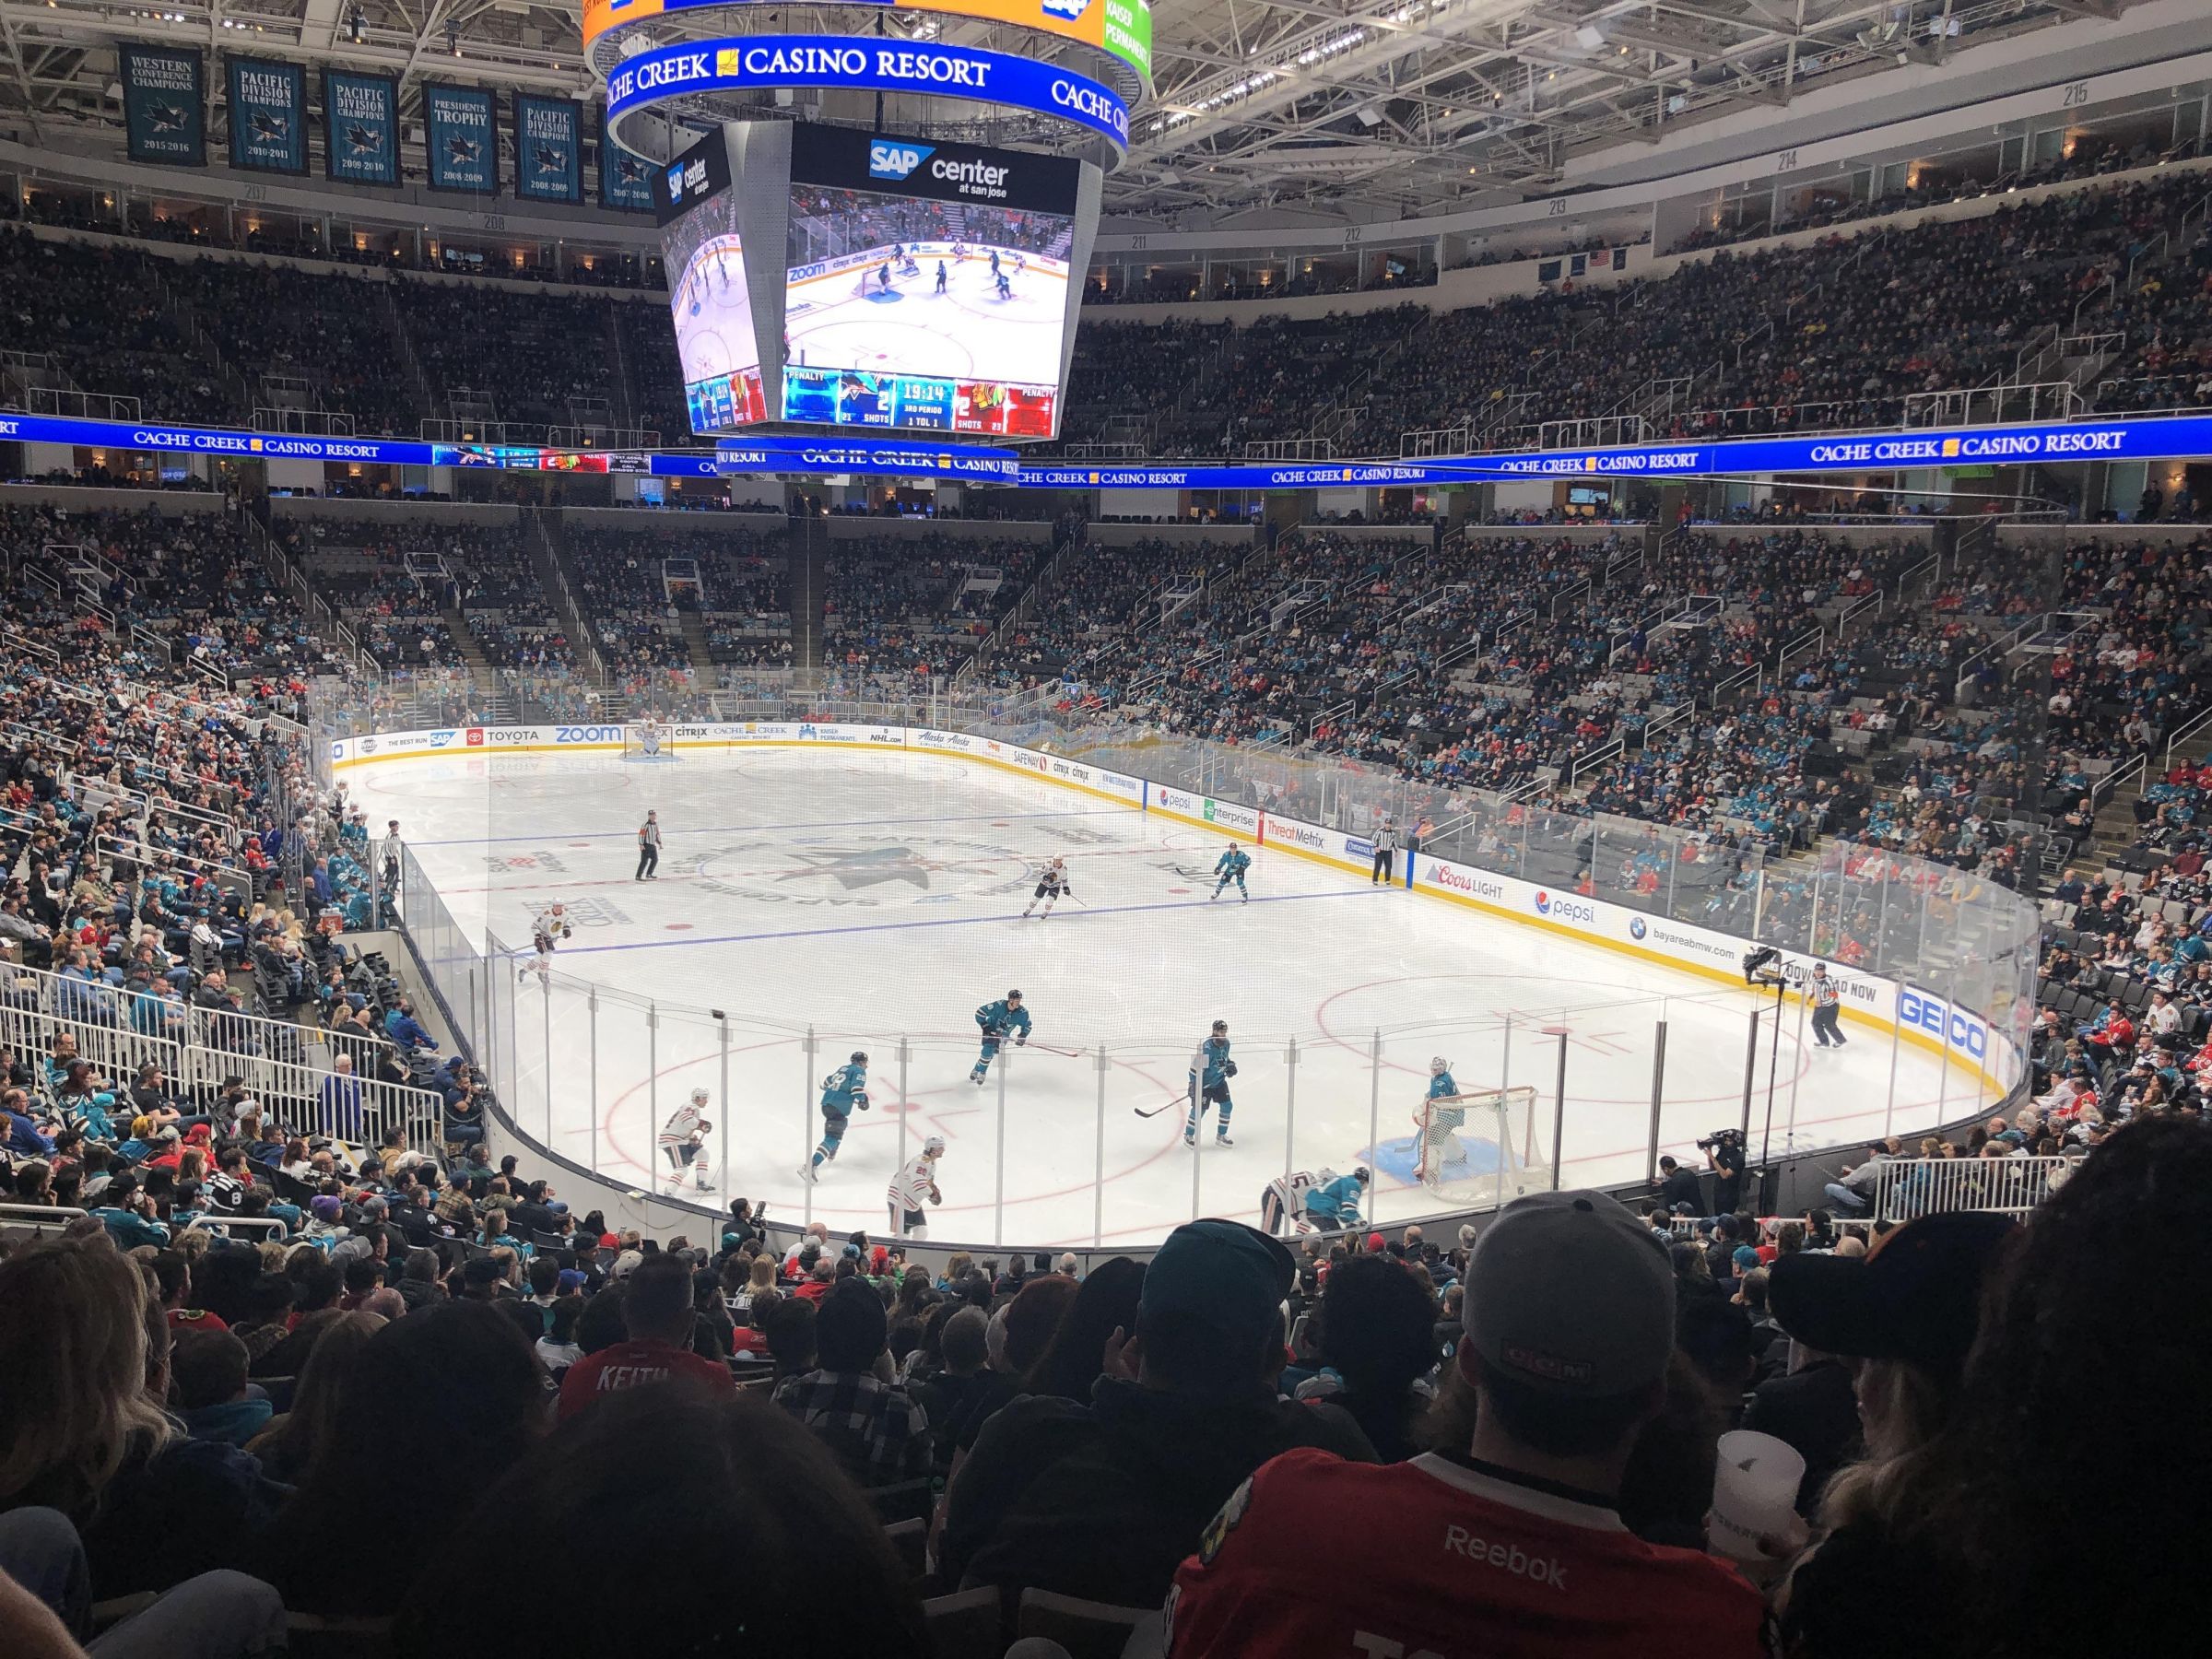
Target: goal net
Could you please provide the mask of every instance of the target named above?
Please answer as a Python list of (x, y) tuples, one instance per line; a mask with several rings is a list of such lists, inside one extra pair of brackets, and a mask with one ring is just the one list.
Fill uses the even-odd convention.
[(1550, 1189), (1557, 1182), (1549, 1165), (1549, 1124), (1539, 1124), (1536, 1090), (1528, 1085), (1511, 1088), (1466, 1090), (1455, 1099), (1423, 1101), (1415, 1112), (1415, 1171), (1422, 1185), (1450, 1201), (1467, 1204), (1503, 1203), (1524, 1194)]
[(667, 740), (665, 728), (658, 721), (641, 721), (625, 726), (623, 757), (625, 760), (665, 761), (678, 759), (673, 744)]

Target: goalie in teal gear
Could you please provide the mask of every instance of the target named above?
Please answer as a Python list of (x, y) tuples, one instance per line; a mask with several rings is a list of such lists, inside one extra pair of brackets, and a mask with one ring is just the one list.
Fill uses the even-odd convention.
[(1230, 883), (1234, 882), (1243, 902), (1249, 902), (1249, 894), (1245, 885), (1244, 877), (1252, 863), (1250, 856), (1239, 844), (1231, 841), (1214, 868), (1218, 879), (1209, 900), (1218, 898)]
[(974, 1017), (982, 1035), (981, 1053), (970, 1075), (971, 1081), (980, 1086), (985, 1081), (991, 1063), (998, 1055), (1005, 1041), (1011, 1037), (1017, 1046), (1026, 1046), (1031, 1028), (1031, 1017), (1023, 1004), (1020, 990), (1010, 990), (1005, 998), (980, 1006)]
[(1304, 1194), (1305, 1218), (1309, 1225), (1318, 1230), (1332, 1231), (1357, 1229), (1362, 1225), (1359, 1205), (1372, 1179), (1368, 1166), (1360, 1165), (1351, 1173), (1308, 1188)]
[(836, 1157), (853, 1112), (870, 1110), (866, 1071), (868, 1057), (865, 1052), (855, 1051), (847, 1064), (834, 1070), (822, 1078), (819, 1106), (823, 1120), (823, 1135), (808, 1163), (797, 1171), (802, 1180), (812, 1182), (818, 1179), (819, 1169)]
[(1194, 1053), (1188, 1073), (1187, 1089), (1188, 1110), (1183, 1137), (1185, 1145), (1195, 1147), (1201, 1120), (1209, 1104), (1218, 1108), (1216, 1145), (1232, 1147), (1229, 1127), (1233, 1108), (1230, 1084), (1239, 1069), (1230, 1055), (1227, 1021), (1217, 1019)]

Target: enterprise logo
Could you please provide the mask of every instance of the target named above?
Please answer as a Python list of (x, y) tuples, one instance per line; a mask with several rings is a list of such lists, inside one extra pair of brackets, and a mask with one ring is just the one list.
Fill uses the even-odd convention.
[(908, 144), (875, 143), (869, 147), (869, 174), (875, 178), (903, 181), (934, 152), (935, 147)]

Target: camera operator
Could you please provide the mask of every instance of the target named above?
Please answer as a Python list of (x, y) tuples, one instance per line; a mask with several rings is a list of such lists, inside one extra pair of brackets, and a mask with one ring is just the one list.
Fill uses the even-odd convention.
[(1714, 1173), (1713, 1213), (1731, 1214), (1739, 1208), (1746, 1162), (1740, 1132), (1733, 1128), (1724, 1128), (1696, 1143), (1708, 1160), (1708, 1166)]

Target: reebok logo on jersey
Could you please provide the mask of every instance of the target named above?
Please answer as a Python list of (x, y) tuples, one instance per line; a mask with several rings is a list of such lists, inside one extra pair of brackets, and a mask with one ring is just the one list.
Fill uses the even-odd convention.
[(1539, 1558), (1529, 1555), (1519, 1547), (1485, 1540), (1457, 1524), (1447, 1524), (1442, 1547), (1475, 1562), (1564, 1591), (1564, 1565), (1555, 1558)]

